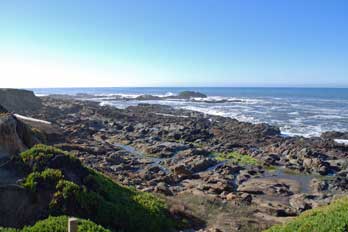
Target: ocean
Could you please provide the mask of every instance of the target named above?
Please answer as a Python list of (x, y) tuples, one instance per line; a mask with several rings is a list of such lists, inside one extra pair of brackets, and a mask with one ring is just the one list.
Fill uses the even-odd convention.
[[(337, 131), (348, 132), (348, 88), (254, 88), (216, 87), (168, 88), (163, 87), (157, 88), (148, 88), (61, 88), (39, 89), (32, 89), (36, 95), (63, 94), (74, 95), (82, 93), (92, 95), (89, 100), (99, 101), (102, 105), (110, 105), (120, 108), (124, 108), (141, 103), (148, 103), (169, 105), (174, 107), (198, 111), (209, 114), (230, 117), (242, 121), (254, 123), (266, 123), (280, 127), (282, 133), (287, 136), (302, 136), (307, 137), (320, 136), (321, 133), (327, 131)], [(122, 100), (113, 100), (115, 95), (120, 95), (129, 98), (134, 98), (140, 95), (148, 94), (159, 96), (166, 96), (175, 95), (184, 90), (198, 91), (207, 95), (209, 99), (181, 100), (154, 100), (150, 101)]]

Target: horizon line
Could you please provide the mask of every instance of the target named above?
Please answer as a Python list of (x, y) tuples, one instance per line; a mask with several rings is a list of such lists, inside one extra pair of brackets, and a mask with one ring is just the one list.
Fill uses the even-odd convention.
[(95, 87), (91, 86), (72, 86), (44, 87), (21, 87), (17, 88), (11, 87), (5, 87), (0, 89), (72, 89), (77, 88), (81, 89), (86, 88), (84, 89), (97, 88), (285, 88), (302, 89), (306, 88), (319, 89), (344, 89), (348, 88), (348, 84), (347, 86), (296, 86), (106, 86), (99, 86)]

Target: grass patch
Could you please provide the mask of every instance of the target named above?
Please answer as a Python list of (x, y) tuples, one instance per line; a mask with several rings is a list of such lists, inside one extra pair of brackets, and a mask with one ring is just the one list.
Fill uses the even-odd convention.
[(258, 160), (248, 155), (239, 153), (240, 152), (232, 152), (228, 153), (214, 153), (213, 156), (219, 161), (229, 161), (239, 165), (261, 165), (262, 163)]
[(295, 231), (300, 232), (313, 232), (311, 231), (320, 232), (344, 232), (348, 231), (348, 197), (343, 198), (335, 201), (330, 204), (331, 205), (321, 207), (311, 210), (305, 212), (293, 220), (283, 225), (278, 225), (274, 226), (264, 232), (291, 232)]
[[(68, 218), (67, 216), (61, 216), (57, 217), (50, 217), (44, 220), (40, 221), (38, 221), (35, 225), (28, 227), (24, 227), (23, 229), (1, 228), (0, 227), (0, 232), (54, 232), (67, 232)], [(111, 232), (110, 230), (106, 229), (101, 226), (94, 223), (88, 220), (79, 219), (78, 222), (78, 232)]]

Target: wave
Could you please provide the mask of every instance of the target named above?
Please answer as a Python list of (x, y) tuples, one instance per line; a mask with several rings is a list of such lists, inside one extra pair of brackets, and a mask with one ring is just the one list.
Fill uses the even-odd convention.
[[(169, 97), (174, 97), (178, 95), (175, 91), (169, 91), (158, 93), (157, 88), (153, 92), (139, 91), (126, 92), (123, 90), (103, 93), (99, 92), (90, 93), (81, 91), (82, 94), (74, 93), (70, 94), (78, 98), (96, 101), (103, 105), (110, 105), (119, 108), (125, 108), (129, 106), (135, 106), (142, 103), (169, 105), (175, 108), (192, 110), (201, 112), (208, 115), (214, 115), (234, 118), (240, 121), (255, 123), (267, 123), (273, 125), (278, 126), (284, 136), (302, 136), (306, 137), (319, 136), (326, 131), (348, 131), (348, 100), (326, 99), (315, 99), (290, 96), (286, 97), (274, 97), (243, 95), (233, 96), (212, 94), (205, 98), (178, 99)], [(135, 99), (143, 95), (150, 95), (164, 99), (141, 100)], [(46, 96), (49, 94), (41, 93), (36, 96)]]

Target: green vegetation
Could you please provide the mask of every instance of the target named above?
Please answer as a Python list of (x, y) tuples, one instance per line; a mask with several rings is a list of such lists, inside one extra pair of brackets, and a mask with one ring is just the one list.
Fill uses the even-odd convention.
[(21, 154), (21, 163), (29, 169), (29, 173), (23, 182), (22, 185), (33, 193), (38, 195), (47, 191), (51, 193), (52, 198), (47, 208), (49, 215), (72, 215), (77, 217), (90, 219), (104, 226), (113, 230), (132, 231), (169, 231), (174, 225), (171, 219), (169, 219), (166, 205), (163, 201), (151, 194), (138, 191), (118, 185), (110, 179), (103, 175), (87, 168), (82, 165), (79, 160), (71, 156), (67, 153), (59, 149), (43, 145), (37, 145)]
[(171, 226), (171, 221), (167, 218), (165, 210), (166, 206), (163, 202), (152, 195), (148, 193), (141, 193), (134, 190), (122, 187), (117, 185), (109, 179), (98, 173), (91, 171), (91, 174), (86, 177), (84, 181), (85, 185), (81, 187), (71, 181), (63, 180), (59, 181), (56, 187), (57, 191), (50, 205), (52, 212), (58, 213), (69, 213), (74, 207), (79, 216), (90, 218), (103, 225), (107, 225), (113, 228), (127, 228), (127, 231), (160, 231)]
[(33, 171), (43, 171), (47, 166), (48, 161), (53, 157), (59, 155), (63, 155), (76, 162), (77, 165), (80, 165), (78, 161), (67, 153), (61, 150), (54, 147), (39, 144), (24, 152), (22, 152), (20, 156), (23, 162), (29, 166)]
[(24, 162), (28, 161), (29, 160), (33, 160), (33, 159), (37, 160), (44, 157), (49, 158), (55, 155), (62, 154), (67, 155), (69, 154), (57, 148), (51, 146), (47, 146), (42, 144), (37, 144), (39, 145), (36, 145), (30, 149), (21, 153), (21, 155), (20, 155)]
[(215, 153), (213, 154), (217, 160), (221, 161), (225, 161), (227, 160), (234, 163), (241, 165), (260, 165), (261, 163), (261, 162), (254, 158), (248, 155), (239, 153), (237, 152), (232, 152), (228, 153)]
[(305, 212), (293, 220), (283, 225), (277, 225), (270, 228), (265, 232), (291, 232), (295, 231), (300, 232), (313, 232), (311, 231), (320, 232), (344, 232), (348, 231), (348, 196), (343, 198), (335, 201), (330, 204), (331, 205), (321, 207), (311, 210)]
[(33, 172), (26, 177), (22, 185), (26, 188), (29, 189), (34, 192), (37, 191), (37, 186), (40, 184), (44, 184), (48, 186), (46, 187), (50, 187), (55, 186), (58, 181), (63, 178), (62, 172), (60, 170), (47, 168), (42, 172)]
[[(18, 229), (6, 228), (0, 228), (0, 232), (54, 232), (67, 232), (68, 218), (67, 216), (61, 216), (57, 217), (50, 217), (44, 220), (40, 221), (39, 221), (34, 225), (30, 227), (25, 227), (22, 229), (16, 230)], [(110, 232), (110, 230), (108, 230), (88, 220), (79, 219), (78, 224), (79, 224), (78, 229), (79, 232)]]

